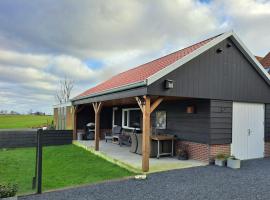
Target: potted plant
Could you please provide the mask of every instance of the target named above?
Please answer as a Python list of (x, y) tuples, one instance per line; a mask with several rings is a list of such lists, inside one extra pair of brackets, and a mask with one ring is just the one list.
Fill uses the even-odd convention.
[(178, 148), (176, 154), (179, 160), (188, 160), (188, 155), (187, 146), (182, 145), (179, 149)]
[(13, 184), (0, 184), (0, 199), (14, 200), (18, 198), (16, 197), (15, 196), (17, 192), (17, 185)]
[(225, 166), (226, 164), (227, 156), (224, 154), (220, 153), (216, 155), (215, 160), (215, 165), (220, 166)]
[(233, 169), (239, 169), (241, 166), (241, 161), (238, 159), (234, 157), (236, 156), (231, 155), (233, 156), (228, 157), (227, 162), (227, 166)]

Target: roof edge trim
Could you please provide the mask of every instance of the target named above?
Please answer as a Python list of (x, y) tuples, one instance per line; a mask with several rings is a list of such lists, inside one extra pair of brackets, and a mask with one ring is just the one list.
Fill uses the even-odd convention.
[(90, 98), (102, 95), (106, 95), (107, 94), (121, 91), (135, 88), (144, 86), (148, 85), (147, 84), (145, 80), (143, 81), (137, 82), (113, 88), (106, 90), (96, 93), (91, 94), (89, 95), (78, 97), (76, 97), (70, 100), (73, 102), (77, 100), (81, 100), (83, 99)]

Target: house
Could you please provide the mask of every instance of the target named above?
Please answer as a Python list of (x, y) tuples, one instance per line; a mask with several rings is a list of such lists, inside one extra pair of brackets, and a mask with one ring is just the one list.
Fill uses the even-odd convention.
[(95, 150), (99, 151), (99, 142), (104, 136), (104, 132), (110, 131), (114, 125), (119, 125), (127, 132), (132, 131), (134, 122), (140, 124), (142, 135), (142, 171), (149, 171), (150, 136), (157, 133), (174, 135), (177, 139), (175, 148), (187, 143), (189, 155), (193, 159), (209, 162), (218, 153), (231, 154), (242, 160), (270, 156), (270, 76), (242, 42), (235, 33), (231, 31), (210, 38), (175, 52), (119, 74), (104, 82), (86, 91), (71, 100), (74, 107), (74, 140), (78, 131), (83, 129), (88, 122), (95, 122)]
[(257, 59), (266, 70), (269, 74), (270, 72), (270, 52), (264, 57), (262, 57), (256, 56)]
[(53, 106), (54, 120), (54, 125), (57, 131), (58, 130), (73, 130), (73, 124), (74, 126), (73, 119), (74, 114), (73, 111), (73, 107), (71, 102), (67, 102), (67, 103), (58, 104)]

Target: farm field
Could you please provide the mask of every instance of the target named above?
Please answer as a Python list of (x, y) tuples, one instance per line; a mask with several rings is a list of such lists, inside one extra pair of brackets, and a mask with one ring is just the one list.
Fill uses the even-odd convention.
[(36, 115), (0, 115), (0, 129), (8, 129), (27, 128), (34, 128), (42, 126), (47, 124), (51, 124), (52, 120), (53, 120), (53, 116), (47, 115), (40, 115), (42, 116)]

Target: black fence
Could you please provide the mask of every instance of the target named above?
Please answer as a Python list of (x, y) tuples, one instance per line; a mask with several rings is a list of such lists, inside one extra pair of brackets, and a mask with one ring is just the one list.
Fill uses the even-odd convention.
[(42, 131), (42, 145), (44, 146), (61, 145), (70, 144), (72, 143), (73, 135), (73, 131), (71, 130), (46, 130)]
[[(37, 145), (37, 131), (35, 130), (2, 130), (4, 131), (0, 131), (0, 148), (10, 148), (29, 147), (36, 147)], [(72, 143), (72, 130), (43, 130), (42, 133), (43, 138), (42, 143), (43, 146), (59, 145), (70, 144)]]

